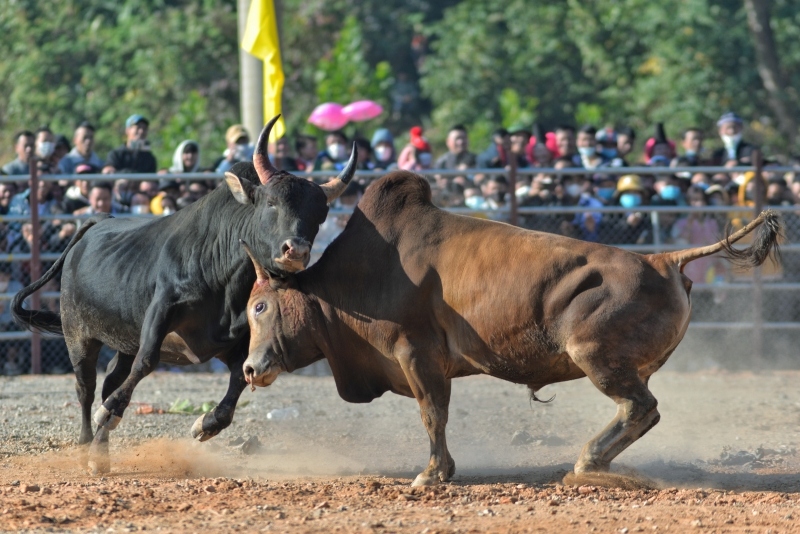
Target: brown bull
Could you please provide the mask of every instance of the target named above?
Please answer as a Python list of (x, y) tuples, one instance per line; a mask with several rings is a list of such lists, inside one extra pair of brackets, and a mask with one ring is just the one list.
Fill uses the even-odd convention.
[[(308, 270), (286, 278), (275, 278), (255, 262), (258, 277), (247, 310), (251, 330), (250, 351), (243, 370), (250, 385), (268, 386), (281, 371), (291, 371), (327, 357), (341, 398), (350, 402), (368, 402), (388, 391), (418, 399), (422, 420), (430, 436), (431, 456), (428, 467), (415, 478), (414, 485), (427, 485), (450, 479), (456, 468), (447, 448), (445, 435), (452, 378), (484, 373), (529, 387), (533, 397), (545, 385), (588, 376), (595, 386), (618, 404), (617, 415), (605, 429), (585, 445), (575, 466), (575, 473), (606, 472), (612, 460), (658, 422), (657, 402), (648, 388), (649, 377), (662, 366), (684, 336), (689, 323), (691, 282), (681, 271), (688, 262), (721, 251), (740, 264), (759, 265), (776, 249), (781, 222), (774, 212), (764, 212), (749, 225), (717, 244), (676, 252), (642, 255), (611, 247), (448, 213), (432, 205), (430, 187), (424, 178), (402, 170), (383, 177), (368, 189), (343, 233), (328, 248), (320, 260)], [(761, 225), (752, 247), (739, 251), (730, 245)]]

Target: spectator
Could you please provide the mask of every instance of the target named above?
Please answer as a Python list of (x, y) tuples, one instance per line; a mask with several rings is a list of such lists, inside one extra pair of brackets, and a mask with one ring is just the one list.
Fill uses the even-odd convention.
[(188, 183), (185, 193), (178, 199), (178, 209), (181, 209), (197, 201), (208, 193), (208, 187), (206, 183), (201, 181), (193, 181)]
[(682, 180), (672, 174), (666, 173), (657, 175), (653, 187), (655, 194), (650, 200), (650, 203), (654, 205), (686, 205), (686, 201), (684, 197), (682, 189), (684, 185)]
[(526, 150), (531, 134), (529, 130), (522, 125), (514, 125), (509, 130), (509, 136), (510, 146), (509, 155), (516, 158), (517, 168), (527, 168), (530, 164), (526, 155)]
[(397, 156), (393, 137), (389, 130), (385, 128), (380, 128), (374, 132), (370, 144), (372, 149), (374, 165), (376, 169), (380, 169), (387, 170), (396, 167), (396, 162)]
[(68, 140), (65, 135), (60, 134), (55, 135), (55, 148), (53, 158), (56, 164), (56, 167), (60, 169), (60, 161), (70, 152), (71, 148), (70, 144)]
[(597, 131), (595, 127), (591, 125), (584, 125), (577, 133), (576, 143), (577, 149), (580, 155), (581, 165), (587, 169), (594, 169), (601, 165), (605, 160), (597, 153)]
[(74, 146), (67, 155), (62, 158), (59, 163), (59, 168), (63, 174), (77, 174), (77, 167), (81, 165), (89, 165), (99, 170), (103, 168), (104, 163), (94, 151), (95, 130), (92, 124), (87, 121), (83, 121), (76, 127), (73, 137)]
[(7, 215), (10, 207), (11, 200), (17, 192), (17, 188), (16, 183), (12, 182), (0, 182), (0, 215)]
[(112, 202), (112, 185), (107, 182), (94, 181), (91, 185), (88, 196), (89, 205), (74, 212), (73, 214), (79, 216), (87, 216), (102, 213), (119, 213), (113, 209)]
[(314, 166), (314, 170), (342, 170), (348, 159), (350, 154), (348, 150), (348, 140), (343, 131), (335, 131), (327, 134), (325, 141), (326, 148), (317, 155)]
[(299, 170), (295, 159), (290, 156), (289, 143), (287, 136), (284, 136), (274, 142), (270, 141), (268, 143), (268, 151), (271, 161), (276, 168), (280, 170), (284, 170), (288, 172), (293, 172)]
[(299, 171), (309, 171), (313, 170), (315, 160), (318, 153), (317, 140), (315, 137), (301, 134), (296, 137), (295, 144), (295, 148), (297, 155), (296, 164)]
[(508, 131), (502, 127), (493, 132), (492, 137), (492, 142), (476, 159), (476, 166), (481, 169), (492, 168), (505, 168), (508, 164), (508, 156), (510, 149), (510, 137)]
[[(40, 216), (58, 214), (63, 213), (57, 201), (53, 197), (50, 190), (56, 185), (55, 182), (42, 180), (38, 184), (37, 192), (38, 210)], [(30, 181), (26, 190), (14, 196), (11, 200), (8, 212), (8, 216), (29, 217), (31, 213), (30, 194)], [(21, 236), (20, 232), (22, 226), (20, 222), (13, 222), (9, 223), (8, 241), (10, 245), (20, 240)], [(44, 236), (53, 224), (47, 221), (42, 227), (42, 235)], [(48, 173), (42, 172), (42, 177), (45, 177)]]
[(149, 121), (140, 114), (132, 114), (125, 122), (126, 143), (110, 152), (107, 158), (106, 164), (102, 171), (104, 174), (123, 173), (157, 173), (157, 162), (150, 150), (147, 138), (149, 127)]
[(180, 195), (180, 184), (176, 181), (168, 179), (163, 179), (158, 181), (158, 194), (152, 198), (150, 205), (150, 213), (157, 215), (162, 215), (163, 206), (165, 205), (163, 201), (164, 197), (171, 197), (173, 200), (173, 212), (177, 210), (177, 199)]
[[(356, 170), (370, 170), (374, 169), (374, 164), (372, 160), (372, 151), (370, 141), (364, 138), (356, 137), (353, 141), (357, 148)], [(365, 178), (359, 177), (358, 181), (363, 185), (371, 180)]]
[(532, 135), (526, 148), (526, 155), (531, 165), (537, 167), (550, 167), (553, 163), (554, 155), (548, 145), (555, 146), (555, 135), (552, 133), (545, 133), (539, 124), (535, 123), (532, 130)]
[(675, 147), (675, 143), (667, 138), (664, 129), (663, 123), (657, 123), (655, 127), (655, 135), (647, 140), (644, 147), (645, 162), (651, 166), (669, 166), (670, 162), (676, 157)]
[(468, 140), (467, 131), (464, 126), (459, 124), (451, 127), (447, 135), (446, 144), (448, 151), (437, 159), (433, 168), (442, 169), (463, 169), (474, 168), (476, 163), (476, 156), (468, 150)]
[(136, 193), (140, 185), (136, 181), (124, 179), (117, 179), (114, 183), (112, 191), (112, 204), (114, 213), (120, 213), (127, 212), (130, 206), (131, 200)]
[(48, 126), (43, 126), (35, 131), (35, 151), (38, 161), (46, 165), (49, 173), (57, 172), (57, 162), (54, 157), (55, 149), (55, 136)]
[(598, 131), (595, 136), (600, 157), (603, 159), (599, 167), (623, 167), (628, 166), (625, 160), (619, 156), (617, 137), (615, 132), (612, 128), (605, 128)]
[(616, 180), (614, 176), (606, 174), (595, 174), (593, 177), (593, 183), (592, 188), (595, 198), (599, 200), (604, 205), (608, 206), (614, 203), (616, 191)]
[(703, 133), (699, 128), (694, 127), (686, 129), (683, 133), (681, 143), (684, 153), (672, 161), (672, 166), (682, 167), (693, 166), (699, 166), (704, 163), (701, 158), (703, 147), (704, 138)]
[[(571, 207), (576, 206), (588, 209), (602, 207), (604, 204), (587, 192), (589, 185), (584, 174), (561, 175), (561, 183), (563, 187), (563, 194), (562, 205)], [(599, 238), (599, 232), (603, 216), (598, 212), (587, 211), (583, 213), (575, 214), (571, 221), (574, 231), (566, 231), (562, 233), (588, 241), (598, 242)]]
[(146, 194), (140, 193), (135, 193), (131, 200), (130, 211), (131, 214), (136, 215), (150, 214), (150, 198)]
[(240, 124), (234, 124), (227, 129), (225, 136), (226, 148), (222, 156), (211, 167), (218, 173), (223, 173), (229, 171), (235, 163), (245, 161), (251, 161), (253, 156), (254, 148), (250, 142), (250, 138), (246, 129)]
[(769, 178), (767, 182), (766, 197), (767, 204), (771, 206), (790, 206), (795, 204), (795, 200), (784, 178), (779, 176), (774, 176)]
[(633, 128), (627, 126), (620, 128), (617, 132), (617, 144), (618, 156), (624, 160), (632, 151), (636, 136), (635, 131)]
[[(68, 188), (62, 201), (62, 207), (65, 213), (72, 213), (89, 205), (88, 197), (91, 184), (90, 180), (81, 179), (75, 180), (74, 185)], [(79, 164), (75, 170), (75, 174), (91, 174), (98, 171), (87, 164)]]
[(159, 191), (159, 181), (148, 180), (140, 182), (138, 191), (143, 194), (147, 195), (151, 199), (158, 195)]
[(198, 143), (192, 140), (184, 140), (178, 146), (173, 153), (172, 164), (169, 168), (169, 173), (175, 174), (184, 173), (192, 173), (199, 172), (200, 155), (200, 151)]
[(423, 129), (419, 126), (415, 126), (410, 129), (410, 140), (408, 145), (402, 149), (398, 157), (398, 168), (403, 170), (420, 171), (431, 168), (432, 160), (431, 147), (427, 140), (423, 135)]
[(29, 164), (34, 151), (35, 141), (34, 133), (27, 130), (16, 133), (14, 138), (15, 142), (14, 149), (17, 157), (13, 160), (2, 167), (2, 171), (7, 175), (30, 175)]
[(582, 166), (582, 160), (577, 148), (575, 128), (569, 125), (559, 125), (555, 131), (555, 145), (558, 151), (556, 156), (562, 158), (568, 158), (571, 162), (572, 166)]
[(498, 210), (505, 207), (508, 193), (508, 183), (505, 177), (501, 175), (492, 175), (481, 182), (480, 189), (480, 195), (473, 195), (465, 198), (465, 203), (467, 207), (476, 210)]
[(712, 156), (712, 161), (714, 165), (724, 165), (729, 162), (736, 162), (737, 165), (750, 165), (752, 162), (752, 151), (756, 148), (742, 140), (743, 122), (741, 117), (731, 111), (722, 115), (717, 122), (718, 132), (723, 143), (723, 147), (715, 151)]
[[(684, 217), (677, 220), (672, 229), (672, 238), (674, 243), (687, 248), (713, 244), (719, 240), (720, 228), (716, 219), (711, 213), (701, 211), (708, 206), (706, 193), (699, 188), (692, 186), (686, 191), (689, 205), (696, 209)], [(683, 272), (695, 283), (712, 283), (718, 279), (724, 279), (726, 271), (726, 264), (718, 257), (712, 257), (701, 258), (686, 265)]]
[(169, 195), (164, 196), (160, 197), (160, 212), (159, 214), (163, 216), (169, 216), (177, 211), (177, 202), (174, 197)]
[(617, 184), (617, 204), (626, 209), (626, 213), (610, 215), (603, 227), (602, 242), (620, 244), (643, 244), (652, 242), (652, 226), (649, 217), (639, 209), (648, 203), (648, 197), (641, 179), (638, 175), (622, 175)]
[[(0, 353), (4, 358), (2, 371), (4, 375), (13, 376), (22, 374), (21, 361), (20, 355), (23, 343), (19, 341), (14, 340), (10, 341), (0, 341)], [(24, 287), (21, 282), (12, 278), (12, 268), (10, 263), (0, 263), (0, 293), (17, 293)], [(11, 300), (0, 299), (0, 331), (4, 332), (18, 330), (11, 314)]]

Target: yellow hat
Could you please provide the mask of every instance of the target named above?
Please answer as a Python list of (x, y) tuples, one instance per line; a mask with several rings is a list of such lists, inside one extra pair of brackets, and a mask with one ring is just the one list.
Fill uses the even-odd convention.
[(621, 193), (621, 192), (632, 191), (643, 191), (644, 187), (643, 189), (641, 178), (637, 175), (630, 174), (621, 176), (617, 184), (617, 191)]

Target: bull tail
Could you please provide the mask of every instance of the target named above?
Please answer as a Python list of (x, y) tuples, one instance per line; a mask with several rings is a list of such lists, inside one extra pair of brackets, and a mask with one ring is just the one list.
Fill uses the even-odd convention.
[(12, 300), (11, 311), (14, 320), (21, 328), (59, 335), (63, 335), (61, 317), (59, 313), (42, 310), (28, 310), (23, 307), (24, 300), (29, 296), (40, 289), (48, 282), (62, 269), (66, 256), (74, 246), (90, 228), (107, 217), (93, 217), (85, 222), (72, 238), (64, 252), (41, 278), (19, 291)]
[[(763, 264), (768, 257), (772, 256), (779, 260), (780, 254), (778, 242), (782, 235), (783, 226), (781, 217), (776, 211), (766, 210), (760, 213), (758, 217), (742, 228), (715, 244), (684, 250), (671, 252), (662, 254), (668, 262), (679, 267), (681, 273), (686, 264), (697, 259), (711, 255), (721, 251), (725, 251), (725, 258), (740, 267), (755, 267)], [(732, 245), (757, 228), (759, 230), (751, 246), (744, 249), (735, 249)]]

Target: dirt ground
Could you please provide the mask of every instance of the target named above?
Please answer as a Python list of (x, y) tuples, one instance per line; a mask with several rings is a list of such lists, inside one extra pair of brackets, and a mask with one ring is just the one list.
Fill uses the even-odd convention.
[[(610, 421), (616, 408), (586, 380), (550, 386), (539, 392), (542, 399), (557, 395), (551, 404), (530, 403), (526, 389), (483, 376), (454, 380), (447, 440), (458, 470), (452, 482), (432, 488), (410, 488), (412, 478), (428, 461), (428, 441), (414, 401), (389, 394), (367, 405), (352, 405), (339, 400), (332, 378), (282, 376), (269, 388), (245, 392), (233, 426), (204, 444), (186, 438), (196, 416), (157, 413), (183, 398), (195, 406), (223, 397), (227, 379), (220, 374), (158, 373), (144, 380), (136, 391), (131, 408), (111, 438), (112, 472), (104, 477), (92, 477), (79, 465), (80, 451), (73, 445), (79, 430), (79, 412), (70, 376), (0, 378), (0, 531), (97, 532), (165, 531), (392, 532), (800, 532), (800, 387), (800, 371), (758, 373), (709, 371), (686, 373), (662, 371), (652, 377), (651, 388), (660, 403), (661, 422), (618, 458), (615, 470), (634, 475), (623, 482), (650, 483), (655, 489), (607, 489), (591, 481), (563, 484), (583, 444)], [(299, 416), (283, 420), (266, 417), (272, 409), (293, 407)]]

